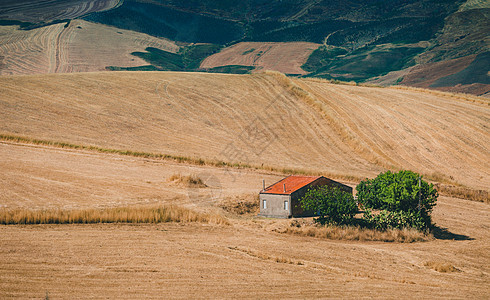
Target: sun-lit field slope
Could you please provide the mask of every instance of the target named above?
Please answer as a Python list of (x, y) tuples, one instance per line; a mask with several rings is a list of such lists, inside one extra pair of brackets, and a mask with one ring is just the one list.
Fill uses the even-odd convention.
[[(436, 235), (434, 240), (409, 244), (359, 241), (342, 241), (278, 233), (290, 227), (290, 220), (228, 216), (231, 225), (185, 224), (162, 224), (32, 225), (0, 226), (0, 298), (41, 298), (47, 295), (51, 298), (157, 298), (164, 294), (171, 298), (215, 296), (218, 292), (223, 298), (265, 298), (356, 297), (361, 294), (367, 297), (386, 298), (410, 295), (419, 298), (465, 298), (486, 299), (489, 295), (490, 256), (488, 251), (490, 211), (488, 204), (445, 197), (440, 197), (433, 213), (434, 223), (450, 232), (445, 235)], [(188, 207), (198, 212), (214, 212), (224, 214), (217, 205), (224, 199), (257, 194), (261, 187), (261, 179), (271, 182), (282, 177), (257, 170), (226, 169), (68, 149), (0, 142), (0, 208), (57, 209), (123, 207), (141, 207), (166, 204)], [(208, 187), (199, 188), (176, 185), (168, 180), (172, 174), (196, 174)], [(431, 265), (448, 265), (454, 268), (452, 272), (437, 272)]]
[(400, 168), (416, 170), (425, 174), (438, 173), (467, 185), (487, 189), (490, 182), (490, 150), (489, 146), (490, 134), (488, 127), (490, 123), (490, 109), (487, 102), (482, 99), (482, 104), (476, 104), (459, 99), (434, 95), (427, 92), (419, 92), (374, 88), (365, 88), (343, 85), (328, 85), (320, 81), (310, 80), (298, 82), (309, 91), (322, 106), (332, 124), (336, 126), (346, 142), (359, 156), (386, 166), (392, 165)]
[(201, 64), (201, 68), (211, 68), (229, 65), (241, 65), (252, 66), (259, 70), (273, 70), (288, 74), (307, 74), (301, 67), (306, 61), (311, 53), (320, 46), (320, 44), (301, 42), (277, 43), (242, 42), (225, 49), (220, 52), (205, 59)]
[(172, 42), (165, 39), (157, 38), (144, 34), (115, 28), (99, 24), (95, 24), (80, 20), (72, 20), (66, 28), (66, 23), (56, 24), (27, 31), (21, 30), (16, 26), (0, 26), (0, 56), (3, 56), (3, 66), (0, 66), (0, 74), (27, 74), (102, 71), (108, 66), (134, 67), (148, 64), (143, 60), (130, 54), (134, 51), (142, 51), (148, 47), (154, 47), (172, 52), (178, 51), (179, 47)]
[(321, 171), (328, 175), (363, 177), (375, 175), (388, 168), (405, 168), (464, 184), (471, 188), (489, 189), (489, 155), (490, 135), (488, 129), (490, 110), (487, 103), (471, 102), (438, 94), (416, 91), (336, 85), (313, 80), (291, 80), (276, 74), (234, 75), (162, 72), (106, 72), (79, 74), (58, 74), (39, 76), (9, 76), (0, 78), (0, 133), (111, 148), (162, 153), (259, 165)]
[[(0, 298), (162, 298), (197, 298), (201, 297), (246, 298), (356, 298), (360, 296), (376, 298), (489, 298), (489, 204), (440, 196), (432, 219), (442, 230), (434, 232), (435, 238), (425, 242), (399, 243), (333, 240), (280, 233), (291, 226), (291, 221), (234, 215), (221, 209), (219, 204), (226, 199), (234, 200), (257, 195), (264, 178), (268, 185), (284, 175), (261, 170), (192, 165), (170, 161), (30, 144), (1, 140), (0, 148), (0, 208), (55, 209), (142, 207), (168, 204), (190, 208), (198, 213), (211, 212), (226, 216), (230, 225), (178, 223), (148, 224), (9, 225), (0, 225)], [(69, 142), (253, 163), (316, 169), (360, 176), (375, 174), (393, 161), (385, 157), (388, 152), (407, 167), (421, 165), (413, 156), (419, 146), (434, 151), (446, 159), (444, 152), (463, 151), (462, 163), (450, 159), (445, 170), (462, 173), (478, 187), (488, 182), (477, 177), (487, 170), (487, 160), (471, 156), (480, 151), (484, 158), (488, 151), (475, 146), (475, 139), (489, 140), (479, 129), (488, 125), (488, 106), (459, 98), (417, 91), (343, 86), (308, 80), (290, 81), (278, 74), (230, 75), (186, 73), (104, 72), (100, 73), (5, 76), (0, 78), (0, 132)], [(187, 186), (170, 180), (174, 174), (194, 175), (202, 180), (205, 186)], [(455, 117), (453, 123), (465, 137), (445, 126), (447, 119)], [(469, 154), (465, 143), (476, 148)], [(476, 167), (472, 160), (479, 160), (482, 166)], [(434, 124), (426, 126), (430, 115)], [(472, 167), (474, 174), (463, 173)]]
[[(231, 226), (187, 224), (131, 225), (115, 224), (89, 225), (58, 225), (0, 226), (0, 298), (9, 298), (59, 298), (162, 298), (213, 298), (217, 295), (224, 298), (357, 298), (413, 298), (422, 299), (445, 298), (488, 299), (490, 295), (488, 286), (490, 269), (488, 246), (489, 206), (485, 204), (442, 197), (434, 211), (434, 220), (441, 226), (448, 226), (459, 240), (445, 239), (408, 244), (375, 242), (337, 241), (281, 234), (272, 231), (283, 224), (289, 227), (289, 220), (259, 219), (241, 222), (237, 221)], [(456, 269), (452, 272), (438, 272), (426, 264), (448, 265)]]
[(60, 1), (44, 0), (3, 0), (0, 4), (0, 19), (16, 20), (19, 21), (36, 23), (41, 22), (47, 22), (57, 20), (72, 19), (91, 13), (104, 11), (115, 7), (122, 1), (118, 0), (67, 0)]
[[(254, 194), (261, 188), (263, 178), (268, 184), (278, 181), (282, 175), (239, 169), (227, 169), (132, 157), (117, 155), (4, 142), (0, 142), (0, 195), (0, 208), (47, 209), (51, 208), (74, 209), (101, 208), (153, 204), (172, 204), (185, 205), (202, 210), (216, 209), (216, 204), (227, 197)], [(193, 175), (201, 179), (206, 186), (196, 188), (174, 183), (170, 178), (178, 173), (184, 176)]]

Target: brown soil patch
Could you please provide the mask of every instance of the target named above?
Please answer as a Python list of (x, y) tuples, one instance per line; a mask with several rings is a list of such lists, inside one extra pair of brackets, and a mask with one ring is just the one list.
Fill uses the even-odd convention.
[(254, 66), (256, 71), (263, 70), (273, 70), (288, 74), (308, 74), (300, 67), (305, 63), (312, 52), (318, 48), (320, 44), (309, 43), (305, 42), (275, 43), (269, 42), (265, 43), (261, 42), (242, 42), (222, 50), (222, 51), (207, 58), (201, 63), (201, 68), (211, 68), (229, 65), (237, 65)]
[(473, 60), (475, 59), (476, 55), (473, 55), (464, 57), (447, 61), (438, 62), (421, 65), (412, 68), (410, 72), (404, 76), (402, 81), (399, 83), (405, 85), (418, 87), (429, 88), (437, 79), (460, 72), (470, 65)]
[(424, 64), (411, 68), (409, 72), (403, 76), (403, 80), (399, 83), (408, 86), (427, 88), (456, 93), (465, 93), (479, 95), (485, 94), (490, 91), (490, 85), (478, 83), (466, 85), (461, 85), (461, 84), (451, 87), (430, 87), (434, 82), (443, 77), (458, 73), (468, 67), (477, 55), (470, 55), (460, 58), (446, 61)]
[(259, 197), (257, 193), (253, 194), (237, 195), (233, 197), (228, 197), (223, 200), (219, 205), (222, 209), (233, 214), (238, 215), (258, 215), (260, 208), (259, 201)]

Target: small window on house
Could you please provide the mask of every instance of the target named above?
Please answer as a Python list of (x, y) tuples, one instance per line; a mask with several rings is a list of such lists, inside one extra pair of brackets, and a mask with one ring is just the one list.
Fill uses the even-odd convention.
[(267, 208), (267, 204), (266, 200), (263, 200), (263, 209), (266, 209)]
[(284, 201), (284, 209), (287, 210), (288, 210), (288, 201)]

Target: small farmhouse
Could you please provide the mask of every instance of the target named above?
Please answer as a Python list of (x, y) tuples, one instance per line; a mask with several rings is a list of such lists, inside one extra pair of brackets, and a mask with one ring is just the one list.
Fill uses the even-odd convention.
[(345, 185), (322, 176), (299, 176), (291, 175), (277, 182), (270, 186), (265, 187), (265, 182), (263, 189), (260, 193), (260, 216), (282, 218), (315, 216), (315, 213), (310, 211), (304, 211), (301, 207), (299, 201), (305, 194), (311, 188), (328, 185), (329, 186), (337, 186), (350, 193), (352, 193), (352, 188)]

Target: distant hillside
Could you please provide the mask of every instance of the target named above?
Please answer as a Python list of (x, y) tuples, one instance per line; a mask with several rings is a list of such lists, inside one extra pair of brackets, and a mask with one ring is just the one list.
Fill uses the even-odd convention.
[(126, 0), (123, 4), (112, 10), (90, 14), (84, 18), (90, 21), (107, 24), (121, 28), (144, 32), (148, 34), (191, 43), (212, 43), (225, 44), (246, 40), (250, 41), (281, 42), (302, 41), (328, 44), (353, 50), (372, 44), (395, 43), (414, 43), (432, 38), (444, 25), (444, 19), (457, 10), (464, 1), (407, 0), (387, 1), (368, 1), (268, 0), (220, 1), (190, 1), (186, 0), (156, 1)]
[(60, 1), (46, 0), (5, 0), (0, 2), (0, 20), (12, 20), (21, 22), (23, 27), (32, 28), (58, 22), (62, 20), (70, 20), (90, 13), (103, 11), (111, 9), (122, 3), (122, 0), (64, 0)]
[[(243, 73), (254, 72), (267, 68), (303, 76), (388, 85), (399, 84), (483, 95), (490, 92), (487, 57), (490, 50), (488, 37), (490, 2), (475, 0), (401, 0), (391, 1), (289, 0), (197, 1), (181, 0), (163, 1), (129, 0), (121, 1), (99, 0), (70, 1), (62, 2), (23, 0), (19, 2), (8, 1), (0, 5), (0, 25), (16, 25), (23, 31), (58, 23), (65, 23), (74, 18), (81, 18), (85, 21), (174, 41), (181, 47), (176, 56), (157, 51), (168, 49), (151, 46), (144, 53), (140, 47), (126, 48), (124, 53), (118, 54), (127, 57), (132, 55), (141, 65), (112, 63), (100, 65), (98, 69), (121, 70), (171, 70)], [(288, 60), (279, 60), (277, 64), (264, 62), (259, 53), (247, 53), (247, 58), (236, 50), (237, 44), (246, 42), (263, 43), (255, 48), (263, 48), (274, 43), (308, 42), (320, 45), (313, 53), (309, 47), (300, 53), (296, 50), (287, 54)], [(195, 43), (211, 44), (215, 51), (206, 51), (193, 58), (191, 63), (186, 63), (186, 47)], [(284, 52), (297, 47), (281, 46)], [(41, 51), (49, 51), (49, 47), (43, 47)], [(220, 49), (225, 54), (217, 53)]]
[(148, 47), (153, 47), (165, 50), (169, 53), (175, 53), (181, 48), (173, 42), (138, 32), (119, 29), (101, 24), (96, 24), (77, 19), (67, 23), (59, 23), (23, 31), (16, 26), (0, 26), (0, 55), (1, 59), (0, 70), (0, 75), (59, 73), (102, 71), (108, 66), (116, 65), (129, 68), (147, 64), (145, 60), (130, 54), (136, 51), (143, 51)]

